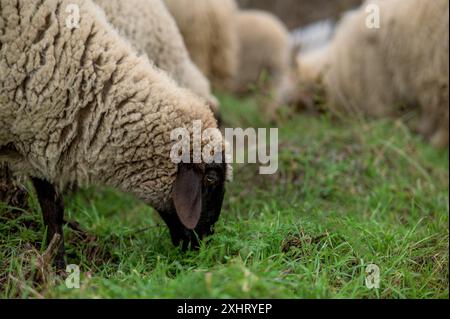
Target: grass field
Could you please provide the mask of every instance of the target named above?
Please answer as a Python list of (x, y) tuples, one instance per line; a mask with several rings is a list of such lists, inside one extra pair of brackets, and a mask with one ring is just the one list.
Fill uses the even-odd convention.
[[(40, 214), (35, 197), (30, 198), (30, 211), (12, 214), (6, 207), (0, 208), (0, 297), (105, 298), (388, 298), (449, 298), (449, 152), (436, 150), (408, 131), (402, 123), (388, 120), (372, 122), (357, 121), (336, 123), (324, 116), (297, 115), (287, 117), (279, 127), (279, 172), (272, 176), (260, 176), (256, 165), (235, 166), (234, 182), (229, 184), (222, 214), (214, 236), (199, 251), (183, 253), (172, 246), (168, 231), (154, 211), (130, 197), (110, 190), (84, 190), (66, 199), (66, 219), (79, 221), (83, 234), (65, 227), (67, 257), (69, 263), (81, 265), (81, 289), (67, 289), (62, 279), (45, 270), (42, 278), (39, 260), (44, 251), (40, 244), (45, 236)], [(253, 100), (237, 100), (228, 96), (220, 96), (225, 108), (223, 113), (228, 127), (270, 127), (261, 118)], [(368, 264), (376, 264), (380, 270), (380, 289), (368, 289), (365, 284), (365, 270)]]

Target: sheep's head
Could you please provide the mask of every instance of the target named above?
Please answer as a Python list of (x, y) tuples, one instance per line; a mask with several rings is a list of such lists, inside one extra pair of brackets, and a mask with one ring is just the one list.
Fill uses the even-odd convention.
[(172, 204), (168, 211), (160, 212), (161, 216), (168, 226), (171, 234), (173, 245), (178, 246), (181, 242), (183, 250), (190, 247), (195, 249), (199, 247), (199, 241), (206, 236), (213, 234), (214, 230), (213, 228), (219, 217), (221, 211), (225, 190), (225, 184), (227, 177), (228, 165), (223, 163), (215, 164), (179, 164), (176, 179), (173, 186), (172, 195)]

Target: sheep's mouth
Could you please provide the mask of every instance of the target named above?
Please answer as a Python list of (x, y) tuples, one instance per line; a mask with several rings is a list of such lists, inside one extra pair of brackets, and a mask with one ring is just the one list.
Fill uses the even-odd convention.
[(200, 249), (200, 243), (208, 239), (206, 237), (213, 235), (214, 231), (213, 226), (208, 227), (200, 225), (199, 227), (193, 230), (190, 230), (183, 226), (179, 220), (175, 212), (170, 213), (166, 213), (160, 214), (163, 219), (167, 225), (169, 229), (170, 234), (173, 245), (177, 247), (181, 246), (182, 250), (185, 251), (190, 249), (195, 250)]
[(201, 235), (196, 233), (195, 231), (184, 229), (182, 231), (172, 235), (172, 240), (173, 244), (177, 247), (181, 246), (182, 251), (193, 250), (198, 250), (200, 247), (200, 243), (206, 241), (208, 236), (213, 234), (213, 232), (206, 234)]

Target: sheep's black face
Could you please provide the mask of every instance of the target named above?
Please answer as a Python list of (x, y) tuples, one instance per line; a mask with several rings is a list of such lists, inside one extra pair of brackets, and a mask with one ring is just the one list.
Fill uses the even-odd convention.
[(178, 170), (177, 177), (175, 182), (172, 196), (173, 200), (172, 210), (160, 214), (168, 226), (171, 234), (173, 244), (177, 246), (181, 243), (183, 249), (199, 247), (199, 241), (205, 237), (214, 233), (214, 225), (218, 220), (221, 210), (225, 192), (226, 164), (207, 164), (203, 166), (199, 166), (194, 164), (180, 164)]

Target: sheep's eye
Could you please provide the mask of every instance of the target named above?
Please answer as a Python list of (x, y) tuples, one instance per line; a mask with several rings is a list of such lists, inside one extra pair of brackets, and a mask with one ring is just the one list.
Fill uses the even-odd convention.
[(211, 185), (216, 183), (218, 179), (217, 176), (216, 176), (212, 174), (208, 174), (205, 176), (205, 180), (206, 184)]

